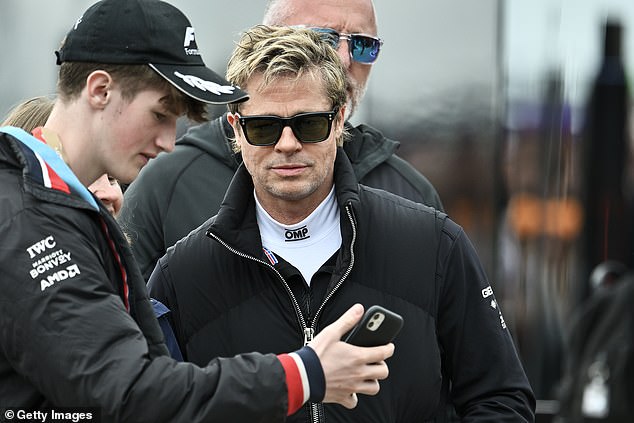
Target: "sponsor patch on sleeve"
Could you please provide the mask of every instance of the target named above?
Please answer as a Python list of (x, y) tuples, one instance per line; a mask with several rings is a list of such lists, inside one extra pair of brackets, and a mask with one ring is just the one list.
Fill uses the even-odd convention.
[(31, 279), (39, 281), (41, 291), (45, 291), (46, 289), (66, 280), (71, 279), (80, 274), (81, 272), (77, 264), (73, 262), (71, 253), (61, 248), (59, 248), (55, 239), (51, 234), (25, 249), (31, 261), (32, 260), (29, 272)]
[(498, 312), (501, 326), (505, 330), (507, 326), (503, 316), (493, 293), (492, 287), (489, 284), (487, 287), (481, 290), (482, 297), (489, 302), (490, 307)]

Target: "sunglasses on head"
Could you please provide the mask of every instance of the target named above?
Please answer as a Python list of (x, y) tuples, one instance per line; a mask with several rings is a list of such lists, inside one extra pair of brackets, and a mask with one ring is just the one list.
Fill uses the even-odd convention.
[(276, 144), (281, 136), (283, 129), (287, 126), (291, 127), (293, 133), (298, 140), (303, 143), (317, 143), (326, 140), (330, 134), (333, 121), (338, 109), (328, 112), (314, 112), (300, 113), (290, 117), (266, 116), (240, 116), (238, 113), (238, 120), (243, 130), (246, 139), (249, 144), (256, 146), (270, 146)]
[(341, 40), (346, 40), (348, 43), (350, 57), (355, 61), (365, 64), (373, 64), (377, 59), (383, 42), (380, 38), (364, 34), (356, 34), (342, 33), (330, 28), (310, 27), (310, 29), (322, 35), (322, 38), (333, 46), (333, 48), (337, 49)]

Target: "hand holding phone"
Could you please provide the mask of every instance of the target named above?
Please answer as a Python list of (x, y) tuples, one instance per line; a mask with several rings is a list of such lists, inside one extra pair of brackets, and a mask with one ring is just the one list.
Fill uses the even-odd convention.
[(367, 309), (363, 317), (344, 340), (345, 342), (359, 346), (368, 347), (382, 345), (392, 342), (402, 327), (403, 323), (403, 318), (398, 314), (378, 305), (373, 305)]

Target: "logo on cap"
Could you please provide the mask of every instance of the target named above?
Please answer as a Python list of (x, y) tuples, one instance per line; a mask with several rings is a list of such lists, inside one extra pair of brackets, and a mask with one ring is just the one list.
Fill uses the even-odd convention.
[(217, 95), (228, 94), (233, 94), (235, 87), (230, 85), (221, 85), (211, 81), (207, 81), (193, 75), (185, 75), (177, 71), (174, 71), (174, 75), (179, 78), (192, 87), (197, 88), (203, 91), (207, 91)]
[(195, 41), (195, 31), (193, 27), (187, 27), (186, 30), (184, 41), (184, 47), (188, 47), (191, 43), (193, 41)]
[[(187, 55), (200, 55), (200, 53), (195, 40), (195, 31), (193, 27), (189, 26), (185, 29), (184, 42), (184, 50)], [(189, 48), (192, 43), (193, 41), (193, 47)]]

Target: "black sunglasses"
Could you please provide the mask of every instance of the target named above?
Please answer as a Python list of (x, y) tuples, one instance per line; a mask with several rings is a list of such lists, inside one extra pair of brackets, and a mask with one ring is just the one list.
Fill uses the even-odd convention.
[(355, 61), (365, 64), (373, 64), (377, 59), (383, 42), (380, 38), (364, 34), (355, 33), (351, 34), (347, 33), (342, 33), (330, 28), (314, 27), (308, 27), (312, 30), (321, 34), (323, 39), (332, 45), (336, 49), (342, 39), (348, 41), (349, 53), (351, 58)]
[(332, 123), (337, 112), (337, 109), (329, 112), (314, 112), (300, 113), (290, 117), (266, 116), (242, 116), (238, 115), (238, 120), (243, 130), (246, 139), (249, 144), (256, 146), (270, 146), (277, 143), (285, 127), (289, 126), (298, 140), (303, 143), (317, 143), (326, 140), (329, 136), (331, 131)]

